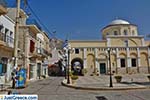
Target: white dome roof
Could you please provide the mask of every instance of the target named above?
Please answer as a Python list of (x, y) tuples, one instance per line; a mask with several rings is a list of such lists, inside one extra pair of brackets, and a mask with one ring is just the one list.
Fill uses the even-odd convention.
[(131, 24), (129, 22), (121, 19), (115, 19), (117, 20), (113, 20), (109, 25), (113, 25), (120, 24)]

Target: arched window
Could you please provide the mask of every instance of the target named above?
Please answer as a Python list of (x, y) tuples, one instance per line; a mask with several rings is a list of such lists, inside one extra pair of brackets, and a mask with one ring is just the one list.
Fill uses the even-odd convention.
[(110, 34), (108, 33), (106, 33), (106, 36)]
[(136, 62), (137, 64), (136, 58), (131, 58), (131, 63), (132, 67), (136, 67)]
[(135, 31), (133, 29), (132, 31), (132, 35), (135, 35)]
[(127, 35), (127, 30), (124, 30), (124, 35)]
[(79, 54), (79, 49), (77, 48), (75, 48), (75, 54)]
[(118, 32), (116, 31), (114, 31), (114, 35), (118, 35)]

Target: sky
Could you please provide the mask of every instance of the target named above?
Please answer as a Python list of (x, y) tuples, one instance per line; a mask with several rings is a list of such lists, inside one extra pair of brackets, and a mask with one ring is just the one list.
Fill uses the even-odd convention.
[[(72, 40), (101, 40), (102, 35), (101, 34), (101, 29), (109, 24), (109, 23), (117, 18), (119, 19), (123, 19), (133, 24), (136, 24), (138, 27), (139, 34), (145, 36), (150, 33), (150, 0), (28, 0), (28, 2), (31, 7), (42, 22), (48, 29), (51, 32), (57, 31), (54, 33), (56, 37), (63, 40), (67, 39)], [(15, 6), (15, 0), (5, 0), (10, 4), (14, 4)], [(32, 12), (30, 16), (32, 17)]]

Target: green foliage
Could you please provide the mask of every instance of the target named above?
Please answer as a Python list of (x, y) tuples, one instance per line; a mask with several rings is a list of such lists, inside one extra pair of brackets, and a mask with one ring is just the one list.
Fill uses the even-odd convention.
[(46, 78), (46, 76), (45, 75), (41, 75), (42, 78)]
[(147, 77), (149, 80), (150, 82), (150, 75), (147, 76)]
[(121, 79), (123, 77), (121, 76), (113, 76), (117, 79)]
[(90, 73), (90, 76), (94, 76), (93, 72), (91, 75)]
[(82, 69), (82, 74), (86, 74), (87, 73), (87, 69), (83, 68), (85, 69)]
[(122, 79), (122, 76), (118, 75), (114, 76), (114, 78), (115, 78), (117, 83), (120, 83)]
[(146, 76), (150, 79), (150, 75)]
[(73, 80), (77, 80), (78, 78), (78, 76), (76, 75), (72, 75), (71, 78)]
[(73, 76), (74, 71), (69, 71), (69, 76)]

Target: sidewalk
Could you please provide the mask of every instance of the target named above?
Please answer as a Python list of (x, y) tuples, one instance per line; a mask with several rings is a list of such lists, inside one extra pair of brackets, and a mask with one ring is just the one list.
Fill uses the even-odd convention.
[(113, 87), (109, 87), (110, 79), (109, 75), (93, 76), (80, 76), (78, 80), (76, 80), (74, 84), (66, 84), (66, 81), (68, 80), (63, 80), (62, 84), (65, 86), (77, 89), (92, 90), (122, 90), (139, 89), (149, 89), (150, 87), (150, 83), (148, 79), (146, 74), (135, 74), (133, 75), (123, 75), (122, 77), (122, 81), (121, 83), (117, 83), (115, 79), (114, 80), (114, 76), (112, 76), (113, 82)]
[(0, 87), (0, 94), (7, 94), (8, 92), (8, 88), (11, 87), (11, 83), (12, 85), (11, 81), (8, 82), (4, 84), (1, 84)]
[[(17, 88), (13, 89), (11, 87), (12, 85), (12, 81), (9, 82), (5, 84), (3, 89), (1, 90), (0, 88), (0, 94), (8, 94), (8, 91), (17, 92), (18, 89)], [(26, 83), (26, 87), (25, 88), (29, 86), (31, 84), (35, 82), (42, 81), (43, 79), (42, 77), (41, 79), (31, 80)]]

